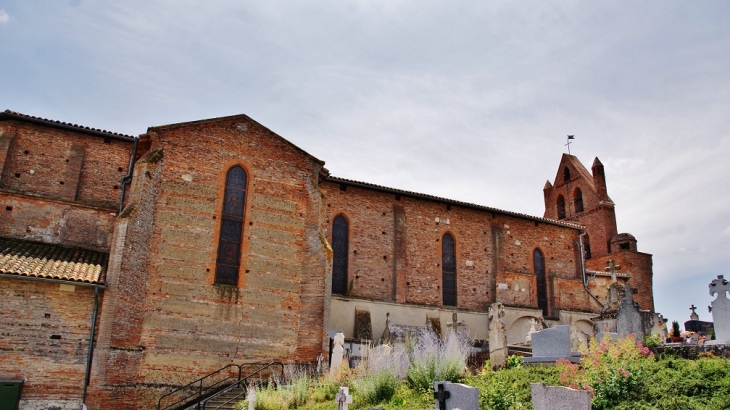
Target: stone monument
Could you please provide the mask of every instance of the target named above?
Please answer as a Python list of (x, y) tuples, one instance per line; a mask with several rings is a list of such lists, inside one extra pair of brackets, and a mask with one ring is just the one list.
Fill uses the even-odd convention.
[(339, 372), (342, 365), (344, 353), (344, 333), (337, 333), (334, 337), (333, 347), (330, 364), (330, 374), (334, 375)]
[(712, 314), (715, 334), (715, 340), (707, 342), (706, 344), (730, 344), (730, 299), (728, 299), (727, 294), (730, 290), (730, 285), (728, 280), (724, 279), (723, 275), (718, 275), (718, 277), (711, 282), (709, 286), (709, 292), (712, 297), (717, 293), (717, 298), (711, 302), (709, 309)]
[(508, 349), (505, 325), (502, 319), (504, 316), (504, 307), (501, 303), (497, 302), (491, 305), (489, 311), (489, 350), (491, 366), (493, 370), (500, 369), (506, 367), (508, 354)]
[(479, 389), (466, 385), (458, 383), (453, 383), (442, 381), (436, 381), (434, 384), (434, 393), (435, 409), (440, 410), (479, 410)]
[(559, 386), (548, 386), (543, 383), (531, 383), (531, 389), (532, 405), (534, 410), (551, 410), (555, 409), (572, 410), (588, 410), (592, 409), (591, 393), (586, 390), (577, 390)]
[(562, 325), (551, 328), (545, 329), (533, 334), (532, 341), (532, 357), (522, 357), (524, 363), (536, 364), (540, 363), (553, 363), (560, 359), (564, 359), (576, 363), (580, 361), (581, 354), (578, 352), (571, 352), (570, 348), (571, 344), (571, 332), (570, 325)]
[(349, 387), (344, 386), (339, 388), (337, 395), (335, 396), (335, 400), (337, 404), (337, 410), (348, 410), (349, 406), (353, 402), (352, 397), (349, 393)]

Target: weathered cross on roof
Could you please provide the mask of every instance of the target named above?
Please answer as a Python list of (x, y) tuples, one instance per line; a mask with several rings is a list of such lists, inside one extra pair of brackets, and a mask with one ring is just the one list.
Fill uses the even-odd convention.
[(446, 403), (446, 399), (450, 398), (450, 392), (444, 390), (444, 386), (442, 383), (438, 385), (437, 391), (434, 392), (434, 399), (438, 401), (439, 403), (439, 410), (447, 410)]
[(617, 283), (617, 279), (616, 272), (618, 269), (622, 269), (620, 265), (616, 265), (614, 260), (612, 259), (607, 261), (608, 267), (604, 268), (604, 272), (609, 272), (611, 275), (611, 283)]
[(697, 313), (694, 311), (697, 309), (696, 305), (695, 307), (693, 303), (689, 309), (692, 311), (692, 315), (693, 314)]

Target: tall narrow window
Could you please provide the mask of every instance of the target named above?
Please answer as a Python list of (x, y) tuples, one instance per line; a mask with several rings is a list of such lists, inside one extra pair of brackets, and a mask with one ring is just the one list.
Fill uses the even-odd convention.
[(445, 233), (442, 239), (442, 277), (443, 305), (456, 306), (456, 273), (455, 250), (454, 237), (448, 233)]
[(563, 196), (559, 195), (557, 199), (557, 208), (558, 220), (565, 219), (566, 217), (565, 201)]
[(591, 258), (590, 240), (588, 235), (586, 234), (583, 239), (584, 243), (584, 257), (586, 260)]
[(566, 167), (564, 169), (564, 182), (566, 183), (570, 182), (571, 178), (570, 168)]
[(542, 253), (539, 249), (535, 249), (533, 253), (533, 258), (534, 272), (536, 276), (537, 296), (538, 308), (542, 309), (544, 317), (548, 315), (547, 294), (544, 257)]
[(577, 188), (574, 193), (574, 204), (575, 212), (583, 212), (584, 208), (583, 204), (582, 191), (578, 188)]
[(215, 280), (216, 284), (237, 285), (240, 266), (240, 253), (243, 229), (243, 225), (247, 179), (245, 171), (239, 166), (234, 166), (227, 172), (224, 194), (216, 267)]
[(339, 215), (333, 219), (332, 237), (333, 245), (332, 293), (339, 294), (343, 294), (347, 293), (348, 261), (348, 256), (349, 228), (347, 219), (343, 215)]

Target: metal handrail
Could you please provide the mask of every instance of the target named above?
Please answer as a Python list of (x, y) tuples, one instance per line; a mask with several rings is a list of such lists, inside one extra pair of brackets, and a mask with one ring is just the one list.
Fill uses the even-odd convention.
[(281, 369), (281, 376), (280, 378), (283, 382), (284, 374), (284, 365), (280, 362), (272, 362), (257, 370), (235, 383), (225, 388), (203, 400), (202, 405), (201, 409), (205, 410), (207, 405), (208, 401), (231, 390), (236, 387), (243, 385), (243, 392), (231, 398), (213, 409), (211, 410), (216, 410), (247, 394), (248, 392), (248, 388), (247, 381), (272, 366), (279, 366)]
[[(224, 370), (232, 368), (238, 368), (236, 381), (240, 381), (241, 377), (242, 366), (235, 364), (229, 364), (211, 373), (183, 386), (173, 390), (170, 392), (160, 397), (157, 408), (159, 410), (163, 410), (172, 408), (184, 402), (189, 402), (195, 394), (189, 395), (162, 408), (162, 403), (165, 398), (184, 390), (193, 387), (198, 383), (197, 400), (203, 400), (203, 381), (215, 375), (223, 372)], [(210, 390), (210, 387), (215, 386), (230, 379), (230, 377), (228, 377), (223, 380), (215, 383), (205, 389), (206, 393)]]
[[(157, 408), (159, 410), (163, 410), (170, 409), (183, 403), (187, 403), (198, 402), (198, 408), (200, 408), (200, 403), (204, 400), (222, 393), (248, 380), (254, 376), (273, 366), (280, 366), (281, 370), (281, 377), (283, 380), (284, 374), (284, 365), (280, 362), (272, 362), (260, 368), (242, 379), (241, 374), (244, 366), (251, 365), (245, 363), (240, 365), (234, 364), (230, 364), (223, 367), (184, 386), (178, 388), (160, 397)], [(231, 368), (238, 368), (236, 380), (230, 384), (220, 389), (218, 387), (233, 377), (227, 377), (204, 388), (203, 381)], [(197, 383), (197, 392), (182, 398), (162, 408), (163, 400), (181, 391), (194, 387)], [(217, 390), (213, 394), (209, 394), (212, 390)], [(196, 395), (196, 399), (191, 399)]]

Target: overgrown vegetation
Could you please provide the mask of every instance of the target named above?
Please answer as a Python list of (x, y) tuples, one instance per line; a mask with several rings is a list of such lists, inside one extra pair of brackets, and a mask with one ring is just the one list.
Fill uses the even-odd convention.
[[(349, 407), (354, 410), (381, 407), (388, 410), (419, 410), (432, 408), (433, 402), (431, 375), (448, 376), (480, 389), (480, 408), (500, 410), (513, 409), (531, 409), (530, 383), (543, 382), (549, 385), (564, 385), (593, 392), (593, 409), (730, 409), (730, 360), (706, 355), (696, 360), (674, 358), (656, 359), (642, 343), (630, 338), (617, 341), (592, 342), (584, 353), (582, 365), (561, 362), (554, 366), (521, 366), (517, 357), (508, 358), (509, 368), (493, 372), (487, 364), (480, 374), (468, 375), (464, 373), (466, 357), (469, 346), (456, 338), (456, 346), (426, 338), (413, 346), (399, 349), (383, 346), (371, 349), (369, 363), (335, 377), (313, 377), (301, 370), (289, 372), (290, 385), (278, 389), (262, 388), (257, 393), (256, 410), (301, 409), (323, 410), (333, 408), (335, 396), (340, 385), (349, 385), (355, 402)], [(241, 408), (247, 409), (244, 401)]]

